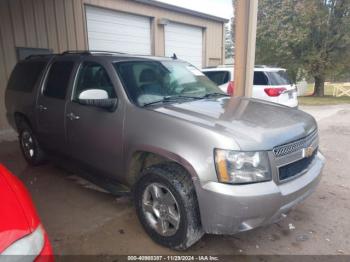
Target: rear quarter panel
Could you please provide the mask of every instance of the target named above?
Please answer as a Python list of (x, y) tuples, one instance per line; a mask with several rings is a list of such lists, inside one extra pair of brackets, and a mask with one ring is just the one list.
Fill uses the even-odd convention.
[[(33, 88), (31, 92), (27, 92), (10, 89), (8, 82), (5, 93), (5, 98), (6, 116), (9, 123), (16, 131), (17, 129), (15, 115), (20, 114), (24, 115), (30, 123), (32, 128), (35, 130), (36, 129), (35, 120), (35, 110), (38, 91), (41, 87), (44, 75), (47, 70), (50, 58), (43, 59), (35, 60), (47, 63), (43, 70), (39, 75), (37, 80), (35, 83)], [(12, 71), (10, 78), (11, 78), (13, 73)]]
[[(7, 89), (6, 92), (5, 98), (6, 104), (6, 114), (8, 121), (12, 128), (16, 130), (17, 128), (15, 118), (15, 113), (19, 113), (25, 116), (32, 125), (34, 124), (35, 125), (34, 117), (36, 96), (34, 91), (30, 93), (29, 93), (18, 91), (11, 90)], [(35, 128), (35, 126), (31, 127)]]

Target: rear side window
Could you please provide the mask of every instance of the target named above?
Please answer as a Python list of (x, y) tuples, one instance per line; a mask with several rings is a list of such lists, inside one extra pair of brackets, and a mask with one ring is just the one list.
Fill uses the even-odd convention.
[(32, 92), (34, 88), (34, 87), (42, 73), (46, 65), (46, 62), (40, 61), (41, 62), (38, 61), (34, 62), (21, 62), (16, 65), (12, 73), (8, 83), (8, 89), (25, 92)]
[(268, 79), (264, 72), (254, 72), (254, 76), (253, 85), (267, 85), (269, 84)]
[(229, 82), (230, 77), (230, 73), (227, 71), (206, 71), (208, 72), (203, 72), (208, 78), (216, 84), (219, 85), (225, 84), (225, 83)]
[(60, 99), (65, 99), (68, 86), (71, 74), (73, 69), (74, 63), (73, 61), (59, 61), (53, 63), (50, 69), (45, 88), (43, 94), (48, 97)]
[(288, 85), (292, 84), (290, 80), (286, 71), (280, 70), (281, 71), (271, 72), (266, 72), (267, 75), (269, 80), (270, 85)]

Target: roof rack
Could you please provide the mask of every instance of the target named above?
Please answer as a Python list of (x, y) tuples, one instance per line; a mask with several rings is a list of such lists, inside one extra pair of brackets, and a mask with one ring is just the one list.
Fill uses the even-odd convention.
[(128, 54), (126, 53), (114, 51), (96, 50), (81, 50), (83, 51), (77, 50), (67, 50), (69, 51), (62, 52), (61, 55), (77, 54), (78, 55), (87, 55), (102, 54), (107, 55), (124, 54)]
[(24, 60), (28, 60), (33, 58), (46, 57), (50, 57), (56, 55), (54, 54), (35, 54), (27, 56)]
[(111, 51), (97, 50), (90, 50), (89, 53), (92, 54), (104, 54), (108, 55), (121, 54), (127, 54), (127, 53), (115, 51)]
[(88, 56), (96, 54), (114, 55), (117, 54), (127, 54), (127, 53), (111, 51), (93, 50), (68, 50), (58, 54), (35, 54), (27, 56), (25, 59), (26, 60), (33, 58), (40, 57), (48, 57), (58, 55), (62, 55), (60, 56), (67, 55), (86, 55)]
[(77, 54), (82, 55), (91, 55), (90, 51), (85, 50), (81, 51), (77, 50), (68, 50), (61, 53), (61, 55)]

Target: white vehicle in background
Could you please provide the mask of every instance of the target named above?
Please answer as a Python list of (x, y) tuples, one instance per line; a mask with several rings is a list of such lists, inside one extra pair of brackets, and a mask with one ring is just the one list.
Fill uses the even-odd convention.
[[(262, 66), (255, 66), (254, 72), (253, 91), (252, 97), (292, 107), (298, 107), (297, 88), (290, 80), (286, 72), (286, 69), (274, 67)], [(210, 68), (205, 68), (201, 71), (210, 79), (219, 86), (221, 90), (233, 96), (234, 91), (234, 74), (233, 76), (234, 69), (232, 65), (225, 66), (221, 66)]]

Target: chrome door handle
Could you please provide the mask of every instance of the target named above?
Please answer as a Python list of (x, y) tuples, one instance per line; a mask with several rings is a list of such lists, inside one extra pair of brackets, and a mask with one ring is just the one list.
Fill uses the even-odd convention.
[(73, 120), (79, 120), (80, 118), (80, 116), (78, 116), (73, 113), (68, 113), (67, 116), (68, 119)]
[(42, 111), (47, 111), (48, 108), (42, 105), (39, 105), (38, 107), (39, 111), (44, 112)]

